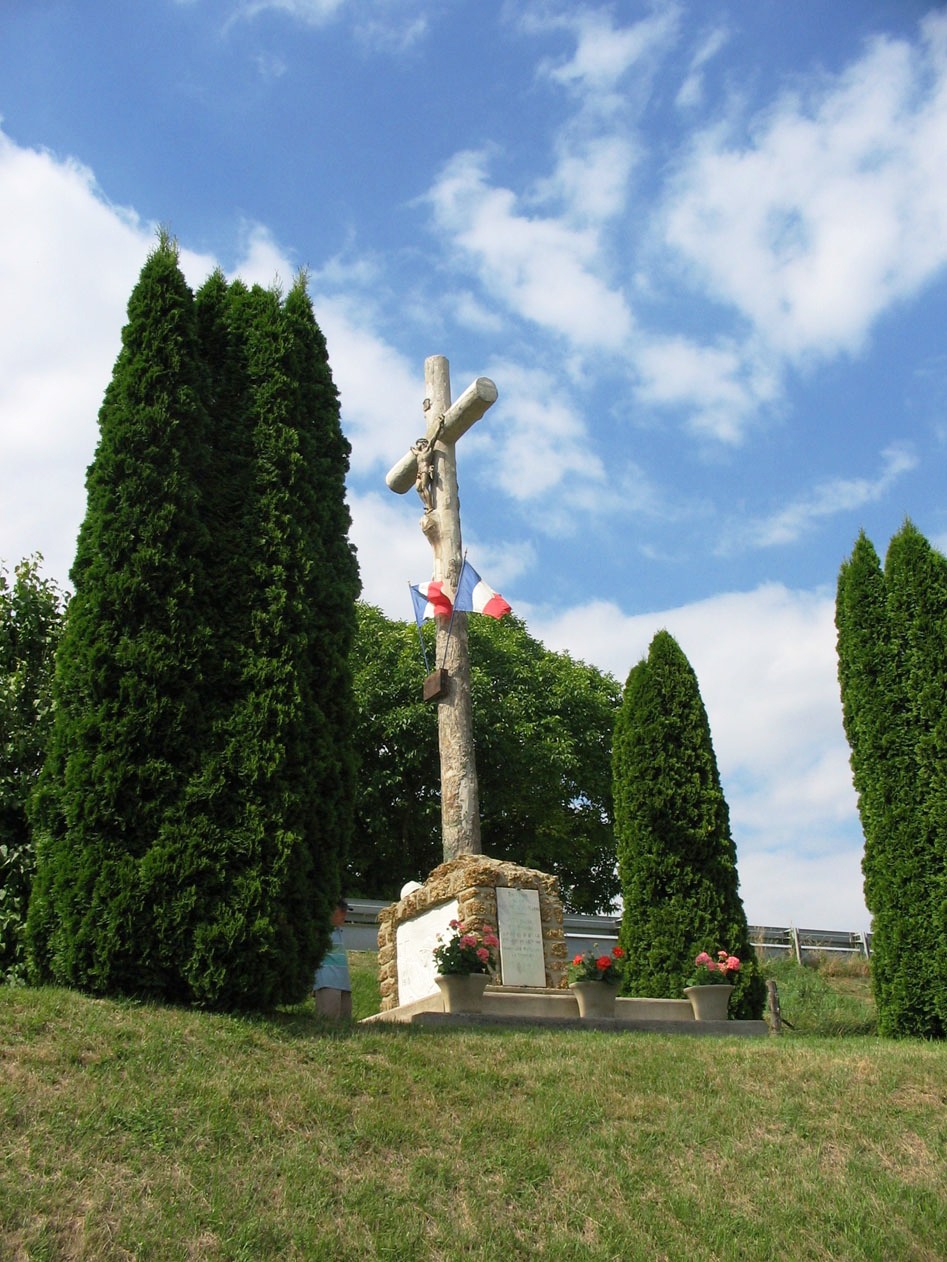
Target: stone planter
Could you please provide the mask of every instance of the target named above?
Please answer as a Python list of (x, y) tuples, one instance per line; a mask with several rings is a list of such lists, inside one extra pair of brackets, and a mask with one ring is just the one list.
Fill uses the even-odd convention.
[(570, 983), (569, 987), (575, 996), (578, 1006), (580, 1017), (584, 1019), (610, 1019), (615, 1017), (615, 1007), (617, 995), (617, 986), (597, 981), (580, 981)]
[(435, 981), (442, 995), (444, 1013), (474, 1013), (482, 1011), (483, 994), (492, 977), (486, 973), (478, 974), (460, 974), (436, 975)]
[(690, 1002), (696, 1021), (727, 1021), (729, 1000), (734, 986), (723, 984), (710, 984), (684, 987), (684, 993)]

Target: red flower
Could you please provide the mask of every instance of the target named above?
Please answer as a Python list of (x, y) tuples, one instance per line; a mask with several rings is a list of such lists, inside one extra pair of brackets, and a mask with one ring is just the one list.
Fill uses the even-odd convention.
[(583, 961), (583, 957), (580, 953), (574, 957), (573, 961), (573, 965), (577, 967), (582, 965)]
[(625, 954), (624, 949), (616, 945), (612, 951), (612, 956), (617, 959), (624, 958)]
[(612, 961), (610, 956), (601, 956), (596, 961), (596, 966), (600, 971), (604, 971), (610, 968)]

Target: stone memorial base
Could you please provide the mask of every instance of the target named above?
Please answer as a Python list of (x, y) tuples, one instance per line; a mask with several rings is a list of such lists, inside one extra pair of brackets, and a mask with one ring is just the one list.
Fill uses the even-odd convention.
[[(557, 880), (549, 875), (479, 855), (465, 855), (437, 867), (422, 886), (379, 913), (379, 970), (382, 1010), (365, 1022), (387, 1022), (449, 1027), (515, 1025), (689, 1034), (703, 1036), (762, 1036), (770, 1034), (766, 1021), (696, 1020), (689, 999), (616, 998), (614, 1018), (593, 1019), (580, 1017), (575, 995), (566, 985), (567, 952)], [(501, 976), (484, 991), (480, 1012), (447, 1012), (437, 983), (433, 951), (440, 933), (447, 935), (452, 918), (476, 929), (491, 924), (500, 936)]]
[(452, 918), (471, 928), (493, 927), (499, 935), (502, 985), (555, 990), (565, 986), (566, 948), (561, 902), (555, 877), (481, 855), (464, 855), (436, 867), (422, 886), (379, 913), (379, 974), (382, 1013), (429, 999), (440, 1004), (433, 951), (441, 934), (448, 936)]

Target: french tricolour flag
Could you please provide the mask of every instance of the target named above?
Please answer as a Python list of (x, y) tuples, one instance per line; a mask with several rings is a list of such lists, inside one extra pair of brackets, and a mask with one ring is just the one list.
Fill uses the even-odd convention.
[(419, 626), (425, 619), (440, 616), (450, 616), (452, 611), (452, 605), (449, 597), (445, 594), (443, 581), (438, 580), (419, 584), (409, 584), (415, 612), (415, 616)]
[(499, 619), (511, 611), (511, 607), (505, 599), (482, 581), (479, 575), (465, 558), (459, 580), (454, 603), (456, 610), (480, 613)]

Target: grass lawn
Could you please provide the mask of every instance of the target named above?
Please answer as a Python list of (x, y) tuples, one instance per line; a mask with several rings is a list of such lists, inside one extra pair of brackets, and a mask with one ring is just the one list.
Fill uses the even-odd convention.
[[(360, 1259), (506, 1259), (602, 1260), (931, 1259), (947, 1258), (947, 1046), (882, 1040), (865, 1033), (818, 1033), (827, 1024), (871, 1026), (864, 978), (779, 966), (783, 1015), (796, 1027), (780, 1038), (707, 1040), (634, 1033), (492, 1029), (470, 1032), (320, 1023), (311, 1002), (267, 1017), (238, 1018), (135, 1003), (96, 1000), (63, 990), (0, 988), (0, 1256), (6, 1260)], [(373, 957), (353, 957), (356, 1014), (378, 1009)]]

